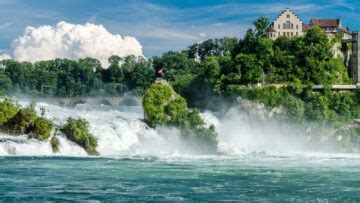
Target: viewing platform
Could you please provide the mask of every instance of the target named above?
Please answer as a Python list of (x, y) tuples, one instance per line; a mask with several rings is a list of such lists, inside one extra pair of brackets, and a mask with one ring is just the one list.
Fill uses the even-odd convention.
[[(332, 90), (353, 90), (360, 89), (360, 86), (358, 85), (332, 85), (330, 86)], [(324, 85), (314, 85), (313, 88), (315, 90), (320, 90), (324, 89)]]
[[(338, 91), (345, 90), (355, 90), (360, 89), (360, 84), (356, 84), (358, 85), (330, 85), (330, 89), (333, 90), (340, 90)], [(267, 84), (269, 85), (261, 86), (261, 85), (250, 87), (253, 88), (259, 88), (269, 86), (273, 86), (277, 88), (281, 88), (286, 87), (289, 85), (281, 84)], [(312, 88), (314, 90), (320, 90), (324, 89), (325, 85), (313, 85)], [(307, 85), (302, 85), (302, 89), (303, 87), (304, 89), (308, 87)]]

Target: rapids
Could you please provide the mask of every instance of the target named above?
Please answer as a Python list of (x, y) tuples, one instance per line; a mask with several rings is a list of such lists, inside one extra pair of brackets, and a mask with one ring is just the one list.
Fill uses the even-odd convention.
[[(199, 147), (182, 138), (176, 128), (161, 128), (153, 129), (148, 127), (143, 121), (143, 111), (141, 106), (120, 106), (115, 108), (104, 105), (80, 104), (73, 106), (64, 106), (49, 102), (39, 101), (35, 107), (40, 115), (41, 108), (45, 108), (45, 117), (51, 120), (58, 125), (63, 125), (68, 117), (87, 119), (89, 123), (91, 133), (99, 140), (97, 149), (101, 156), (106, 157), (193, 157), (224, 156), (241, 156), (249, 154), (294, 155), (309, 153), (332, 153), (329, 147), (324, 151), (318, 147), (311, 146), (306, 141), (305, 133), (294, 125), (283, 123), (274, 118), (274, 112), (268, 112), (261, 106), (245, 102), (242, 106), (228, 110), (222, 115), (206, 111), (201, 114), (206, 123), (214, 125), (218, 133), (218, 152), (213, 154), (204, 153)], [(25, 135), (16, 137), (2, 134), (0, 138), (0, 156), (87, 156), (83, 149), (70, 141), (63, 135), (59, 134), (60, 149), (58, 153), (53, 153), (49, 141), (42, 142), (32, 139), (27, 139)], [(19, 100), (20, 105), (24, 106), (28, 105), (30, 100)]]

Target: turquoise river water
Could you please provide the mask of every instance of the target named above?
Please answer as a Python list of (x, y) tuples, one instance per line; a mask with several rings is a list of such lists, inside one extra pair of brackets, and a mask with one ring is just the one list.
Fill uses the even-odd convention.
[(210, 157), (195, 159), (160, 159), (152, 158), (146, 159), (134, 158), (130, 159), (94, 158), (42, 157), (6, 157), (0, 158), (0, 200), (6, 200), (42, 201), (81, 200), (131, 200), (138, 201), (167, 200), (175, 201), (184, 200), (192, 200), (196, 201), (207, 200), (262, 201), (304, 201), (308, 200), (325, 201), (360, 201), (360, 162), (358, 158), (347, 155), (309, 157), (305, 156), (285, 157), (261, 155), (252, 155), (240, 158), (220, 157)]

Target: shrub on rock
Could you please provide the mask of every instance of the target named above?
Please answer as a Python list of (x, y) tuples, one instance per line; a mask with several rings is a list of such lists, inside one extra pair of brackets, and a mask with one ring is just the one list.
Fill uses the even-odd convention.
[(68, 139), (78, 144), (85, 149), (86, 152), (90, 155), (98, 155), (98, 152), (96, 151), (97, 143), (97, 139), (88, 131), (89, 125), (87, 121), (83, 119), (78, 119), (68, 118), (67, 122), (66, 123), (60, 130), (65, 134)]
[(60, 144), (58, 139), (54, 136), (53, 136), (50, 141), (50, 142), (52, 149), (52, 150), (54, 153), (59, 152), (59, 146)]
[(171, 101), (171, 99), (175, 97), (175, 93), (171, 86), (163, 83), (155, 83), (148, 89), (147, 89), (143, 98), (143, 106), (146, 118), (146, 119), (151, 126), (161, 125), (162, 124), (166, 124), (169, 120), (168, 116), (165, 113), (165, 109), (164, 107), (168, 105)]
[(143, 105), (145, 116), (146, 121), (153, 127), (160, 125), (173, 126), (178, 127), (181, 131), (184, 137), (202, 141), (208, 142), (212, 148), (216, 148), (217, 141), (216, 139), (217, 135), (213, 126), (208, 128), (205, 123), (201, 118), (197, 109), (191, 110), (188, 109), (186, 101), (184, 98), (177, 94), (169, 84), (165, 83), (158, 82), (153, 84), (147, 89), (143, 98)]
[(6, 128), (12, 133), (17, 134), (22, 134), (29, 133), (31, 129), (31, 125), (33, 122), (37, 117), (36, 112), (29, 108), (22, 108), (24, 109), (20, 109), (6, 124)]
[(45, 118), (39, 117), (35, 119), (35, 120), (31, 125), (30, 129), (31, 133), (31, 137), (41, 141), (48, 139), (50, 137), (53, 127), (53, 123)]
[(18, 109), (11, 100), (6, 99), (1, 102), (0, 103), (0, 125), (3, 125), (7, 122), (13, 117), (15, 116), (18, 110)]

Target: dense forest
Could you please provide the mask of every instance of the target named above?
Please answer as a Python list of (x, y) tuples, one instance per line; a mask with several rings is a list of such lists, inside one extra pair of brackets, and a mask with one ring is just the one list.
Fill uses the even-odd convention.
[[(155, 71), (160, 68), (164, 68), (165, 78), (173, 86), (174, 90), (186, 99), (190, 107), (209, 108), (216, 108), (220, 100), (235, 101), (238, 96), (253, 100), (260, 101), (270, 107), (283, 106), (288, 109), (288, 113), (298, 120), (348, 120), (354, 118), (360, 118), (359, 101), (359, 92), (339, 92), (331, 91), (327, 88), (320, 92), (311, 91), (311, 86), (315, 84), (344, 84), (351, 83), (343, 57), (335, 57), (332, 48), (340, 43), (340, 37), (328, 38), (321, 28), (315, 27), (307, 31), (305, 35), (291, 38), (283, 37), (273, 40), (266, 37), (269, 19), (262, 17), (254, 21), (254, 28), (248, 29), (243, 39), (232, 38), (212, 39), (192, 45), (185, 50), (176, 52), (170, 51), (158, 57), (146, 58), (130, 56), (124, 57), (110, 56), (108, 67), (103, 67), (97, 59), (87, 58), (76, 60), (58, 59), (33, 63), (21, 62), (14, 60), (2, 60), (0, 72), (0, 88), (4, 90), (6, 94), (15, 94), (19, 93), (36, 96), (59, 96), (64, 97), (132, 94), (137, 95), (143, 95), (145, 91), (155, 81)], [(287, 88), (280, 89), (268, 86), (272, 84), (286, 84)], [(262, 83), (262, 88), (249, 88), (258, 83)], [(301, 85), (309, 85), (309, 89), (303, 89)]]

